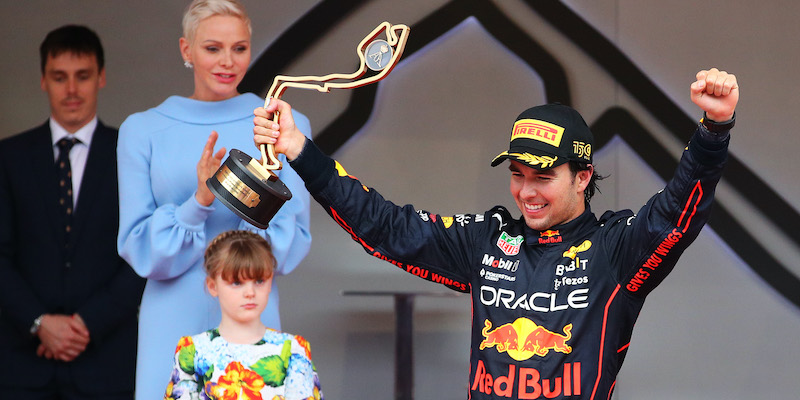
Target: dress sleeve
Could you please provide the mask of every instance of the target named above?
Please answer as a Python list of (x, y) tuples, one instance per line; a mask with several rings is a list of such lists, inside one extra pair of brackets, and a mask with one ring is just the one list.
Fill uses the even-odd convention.
[(141, 133), (143, 125), (132, 116), (121, 125), (117, 151), (120, 207), (120, 225), (117, 243), (119, 253), (141, 277), (160, 280), (173, 278), (179, 276), (203, 257), (207, 240), (204, 228), (205, 222), (214, 208), (201, 206), (193, 195), (181, 204), (165, 204), (158, 207), (154, 198), (151, 180), (151, 142)]
[(164, 398), (166, 399), (185, 400), (196, 400), (200, 398), (200, 394), (203, 389), (197, 380), (194, 368), (195, 350), (192, 338), (187, 336), (181, 338), (175, 350), (173, 366), (169, 382), (168, 382)]
[(300, 336), (295, 336), (292, 341), (291, 354), (288, 364), (285, 391), (285, 400), (303, 400), (310, 399), (319, 400), (324, 398), (321, 391), (320, 380), (311, 360), (310, 346), (307, 340)]

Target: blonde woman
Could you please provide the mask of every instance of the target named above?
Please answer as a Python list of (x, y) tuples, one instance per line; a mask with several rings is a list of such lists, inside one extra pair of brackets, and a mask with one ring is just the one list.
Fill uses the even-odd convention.
[[(194, 75), (194, 91), (189, 97), (171, 96), (155, 108), (129, 116), (121, 126), (118, 150), (120, 190), (120, 229), (118, 239), (118, 251), (147, 282), (141, 305), (137, 365), (136, 398), (140, 400), (164, 398), (164, 379), (170, 374), (175, 344), (184, 332), (202, 332), (217, 326), (221, 318), (218, 304), (204, 289), (203, 253), (209, 241), (224, 231), (245, 229), (254, 231), (270, 241), (277, 262), (275, 275), (283, 275), (292, 271), (307, 253), (310, 246), (308, 196), (301, 180), (288, 165), (278, 173), (280, 178), (293, 193), (293, 198), (284, 204), (266, 230), (258, 230), (242, 220), (215, 199), (204, 183), (218, 168), (230, 147), (249, 151), (258, 158), (249, 136), (253, 119), (252, 110), (265, 102), (254, 94), (239, 94), (237, 88), (250, 62), (251, 23), (242, 5), (237, 0), (195, 0), (189, 6), (184, 16), (180, 51), (186, 66)], [(280, 330), (278, 292), (273, 282), (267, 307), (260, 317), (266, 327)], [(309, 128), (307, 117), (295, 112), (294, 117), (306, 132)]]

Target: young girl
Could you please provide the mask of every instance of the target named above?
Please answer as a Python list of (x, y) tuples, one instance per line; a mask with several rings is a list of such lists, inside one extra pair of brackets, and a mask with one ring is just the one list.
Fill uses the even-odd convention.
[(319, 380), (311, 360), (309, 344), (304, 338), (266, 328), (259, 316), (267, 305), (275, 262), (270, 245), (263, 237), (248, 231), (228, 231), (217, 236), (209, 245), (205, 253), (206, 286), (210, 294), (219, 299), (222, 317), (219, 327), (197, 335), (181, 337), (176, 349), (172, 374), (164, 399), (221, 399), (229, 400), (322, 399)]

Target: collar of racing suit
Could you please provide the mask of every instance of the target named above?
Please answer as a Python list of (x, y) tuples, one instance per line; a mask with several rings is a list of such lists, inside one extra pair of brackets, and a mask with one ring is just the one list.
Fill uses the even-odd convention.
[(541, 231), (532, 229), (526, 225), (524, 229), (526, 241), (529, 245), (543, 246), (554, 245), (564, 242), (570, 242), (581, 238), (594, 231), (599, 225), (598, 220), (592, 212), (589, 206), (585, 211), (578, 217), (566, 223), (554, 226), (547, 230)]

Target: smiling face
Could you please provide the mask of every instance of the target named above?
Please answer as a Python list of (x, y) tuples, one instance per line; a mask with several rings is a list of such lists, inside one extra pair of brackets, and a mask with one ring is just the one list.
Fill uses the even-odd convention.
[(85, 125), (96, 115), (98, 91), (105, 86), (105, 70), (100, 70), (95, 54), (79, 54), (65, 50), (56, 56), (48, 55), (41, 80), (41, 87), (48, 95), (51, 114), (55, 121), (69, 132), (73, 133)]
[(583, 192), (588, 184), (594, 170), (579, 171), (575, 175), (571, 172), (568, 164), (563, 164), (557, 167), (544, 170), (538, 170), (511, 159), (509, 168), (511, 172), (510, 191), (528, 226), (533, 229), (543, 231), (557, 225), (563, 224), (580, 216), (585, 210), (584, 196)]
[(219, 273), (214, 279), (207, 278), (206, 282), (209, 293), (213, 296), (219, 298), (222, 315), (222, 325), (234, 324), (246, 326), (250, 324), (260, 324), (260, 316), (268, 302), (269, 295), (271, 291), (272, 277), (265, 279), (233, 279), (227, 282)]
[(219, 101), (228, 99), (238, 95), (237, 87), (243, 78), (249, 65), (251, 56), (250, 40), (251, 36), (246, 22), (239, 17), (224, 15), (214, 15), (203, 20), (199, 23), (191, 41), (182, 37), (180, 41), (181, 52), (184, 60), (191, 62), (194, 68), (194, 88), (193, 99), (205, 101)]

